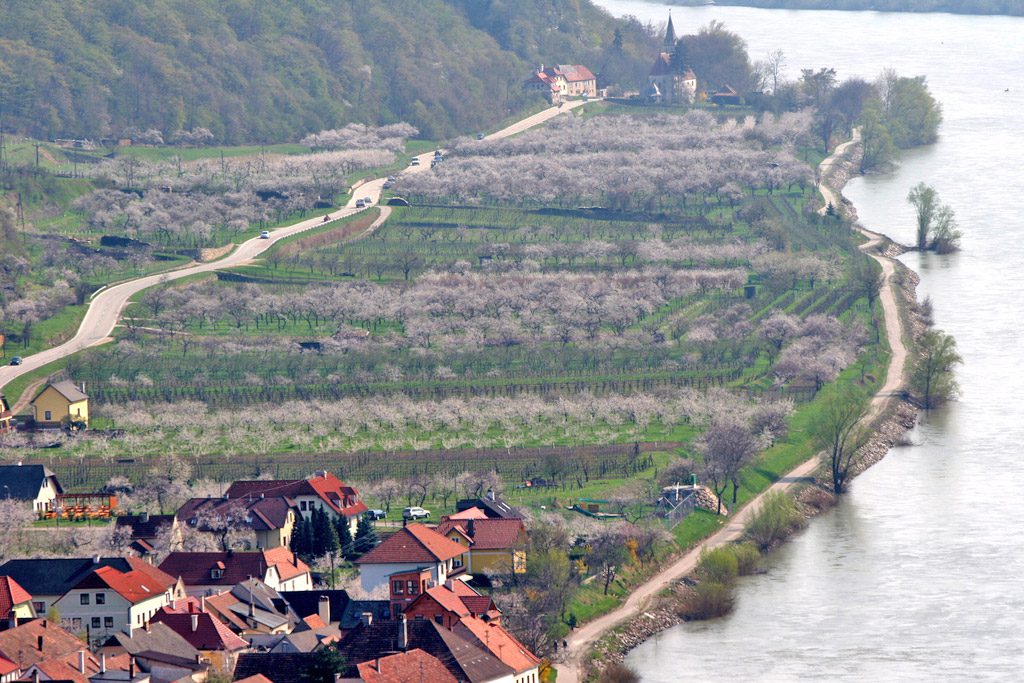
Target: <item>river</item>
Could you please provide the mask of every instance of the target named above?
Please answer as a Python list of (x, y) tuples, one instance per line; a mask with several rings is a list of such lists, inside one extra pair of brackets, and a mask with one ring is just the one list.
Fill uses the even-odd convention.
[[(904, 75), (926, 75), (933, 93), (944, 104), (945, 118), (938, 144), (905, 154), (896, 173), (855, 179), (844, 189), (866, 226), (906, 243), (913, 242), (913, 210), (904, 199), (910, 187), (922, 180), (936, 187), (942, 200), (954, 208), (964, 233), (963, 252), (949, 257), (907, 255), (902, 260), (922, 276), (918, 295), (932, 297), (937, 325), (955, 336), (965, 363), (957, 375), (962, 391), (959, 401), (924, 416), (909, 436), (913, 444), (894, 448), (883, 461), (858, 478), (840, 506), (819, 518), (771, 558), (768, 573), (742, 581), (734, 614), (716, 621), (679, 625), (630, 652), (627, 661), (648, 683), (720, 677), (736, 680), (1017, 680), (1024, 677), (1024, 539), (1024, 459), (1020, 456), (1024, 435), (1024, 343), (1024, 214), (1017, 168), (1024, 155), (1024, 18), (951, 15), (676, 7), (672, 14), (677, 33), (691, 33), (715, 18), (746, 39), (752, 60), (782, 48), (791, 79), (803, 68), (836, 67), (840, 79), (857, 75), (871, 80), (886, 66)], [(646, 21), (665, 22), (666, 6), (626, 0), (597, 0), (614, 14), (632, 14)]]

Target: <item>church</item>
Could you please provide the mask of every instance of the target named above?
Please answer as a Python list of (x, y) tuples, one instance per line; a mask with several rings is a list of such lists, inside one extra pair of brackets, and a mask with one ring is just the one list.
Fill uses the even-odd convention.
[(697, 77), (688, 66), (683, 72), (676, 72), (672, 65), (672, 55), (675, 50), (677, 39), (670, 11), (662, 50), (651, 68), (648, 77), (648, 86), (644, 94), (649, 102), (654, 103), (672, 105), (693, 103), (696, 97), (697, 89)]

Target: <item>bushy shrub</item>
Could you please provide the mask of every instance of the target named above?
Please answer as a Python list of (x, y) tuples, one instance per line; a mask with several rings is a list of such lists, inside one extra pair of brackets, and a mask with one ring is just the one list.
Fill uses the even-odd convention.
[(691, 590), (679, 605), (679, 616), (687, 620), (702, 620), (716, 618), (729, 613), (735, 604), (731, 586), (711, 581), (703, 581)]
[(640, 677), (633, 669), (622, 663), (613, 663), (604, 669), (599, 678), (597, 683), (639, 683)]
[(739, 566), (737, 557), (730, 547), (720, 547), (714, 549), (702, 551), (700, 560), (696, 569), (696, 574), (701, 583), (713, 583), (729, 585), (734, 582), (739, 573)]
[(738, 572), (740, 576), (746, 576), (757, 573), (761, 570), (761, 564), (762, 557), (760, 552), (756, 546), (750, 542), (745, 542), (730, 546), (729, 549), (737, 560)]
[(746, 528), (745, 535), (762, 550), (768, 549), (797, 529), (802, 525), (803, 520), (792, 498), (781, 492), (770, 492), (766, 494), (760, 509), (752, 516)]

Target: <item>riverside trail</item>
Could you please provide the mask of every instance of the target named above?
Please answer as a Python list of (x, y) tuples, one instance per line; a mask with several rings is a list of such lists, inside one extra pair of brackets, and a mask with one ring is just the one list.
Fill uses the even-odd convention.
[[(670, 585), (694, 571), (703, 550), (722, 546), (741, 539), (747, 522), (760, 508), (767, 494), (787, 490), (799, 483), (806, 482), (822, 463), (817, 454), (787, 473), (734, 514), (727, 525), (633, 590), (625, 602), (614, 610), (583, 625), (567, 637), (568, 649), (563, 651), (562, 660), (556, 664), (559, 683), (578, 683), (581, 679), (581, 664), (590, 647), (602, 636), (613, 628), (642, 613), (652, 598)], [(884, 384), (873, 398), (863, 420), (869, 423), (881, 416), (898, 397), (904, 387), (908, 354), (904, 341), (905, 330), (898, 310), (894, 260), (876, 252), (876, 248), (886, 240), (883, 236), (858, 226), (857, 230), (868, 239), (859, 248), (881, 264), (884, 280), (879, 295), (883, 310), (891, 357)], [(859, 142), (859, 131), (855, 130), (852, 139), (838, 146), (819, 166), (821, 181), (819, 188), (824, 200), (823, 212), (829, 203), (838, 208), (842, 200), (839, 190), (826, 185), (835, 166), (848, 150)]]

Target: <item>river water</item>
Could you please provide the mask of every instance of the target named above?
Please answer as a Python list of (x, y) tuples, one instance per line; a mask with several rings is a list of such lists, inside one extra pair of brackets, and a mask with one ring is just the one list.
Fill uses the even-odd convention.
[[(767, 574), (742, 581), (735, 613), (723, 619), (673, 628), (636, 648), (627, 659), (647, 683), (725, 677), (731, 680), (1024, 680), (1024, 414), (1024, 201), (1018, 168), (1024, 153), (1024, 18), (949, 15), (676, 7), (672, 13), (677, 33), (690, 33), (715, 18), (745, 38), (753, 60), (776, 48), (784, 50), (791, 79), (803, 68), (836, 67), (840, 79), (857, 75), (871, 80), (886, 66), (904, 75), (926, 75), (933, 92), (946, 108), (939, 143), (904, 155), (896, 173), (853, 180), (845, 190), (866, 226), (906, 243), (913, 242), (913, 210), (904, 200), (910, 187), (922, 180), (936, 187), (942, 200), (954, 207), (964, 234), (962, 253), (946, 257), (907, 255), (903, 261), (921, 275), (919, 295), (933, 298), (938, 326), (955, 335), (965, 363), (959, 373), (960, 401), (925, 416), (910, 434), (913, 445), (894, 448), (883, 461), (860, 476), (838, 509), (824, 515), (773, 556)], [(597, 0), (616, 15), (632, 14), (645, 21), (664, 22), (666, 6), (626, 0)]]

